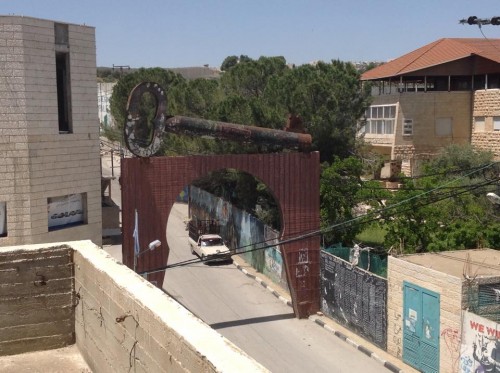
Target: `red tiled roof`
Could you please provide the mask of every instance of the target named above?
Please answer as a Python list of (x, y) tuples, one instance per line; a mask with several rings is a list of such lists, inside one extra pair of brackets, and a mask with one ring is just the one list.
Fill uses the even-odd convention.
[(361, 80), (368, 80), (379, 79), (402, 75), (445, 63), (468, 57), (472, 55), (477, 55), (495, 62), (500, 63), (500, 39), (460, 38), (443, 38), (377, 67), (362, 74)]

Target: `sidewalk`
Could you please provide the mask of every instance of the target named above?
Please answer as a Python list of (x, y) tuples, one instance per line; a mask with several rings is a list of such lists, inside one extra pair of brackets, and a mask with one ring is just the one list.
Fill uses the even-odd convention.
[[(406, 364), (401, 360), (393, 356), (339, 324), (333, 320), (319, 313), (308, 317), (311, 321), (333, 333), (338, 337), (358, 350), (377, 361), (384, 366), (390, 371), (397, 373), (417, 373), (418, 371)], [(263, 274), (258, 272), (240, 257), (236, 255), (233, 258), (233, 264), (241, 271), (249, 277), (253, 278), (265, 288), (271, 292), (279, 299), (286, 304), (292, 307), (291, 298), (289, 292), (273, 282)]]

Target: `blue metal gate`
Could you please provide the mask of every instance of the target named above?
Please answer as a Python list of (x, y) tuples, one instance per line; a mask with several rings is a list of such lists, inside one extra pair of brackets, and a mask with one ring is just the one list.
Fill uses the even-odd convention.
[(427, 372), (438, 373), (439, 369), (439, 342), (440, 330), (439, 326), (440, 310), (440, 296), (436, 293), (405, 281), (404, 282), (403, 306), (404, 310), (403, 324), (403, 361), (409, 364), (422, 372)]

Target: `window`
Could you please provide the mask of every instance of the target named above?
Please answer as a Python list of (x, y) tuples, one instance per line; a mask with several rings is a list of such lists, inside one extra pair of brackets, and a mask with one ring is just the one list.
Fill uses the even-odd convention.
[(66, 228), (78, 225), (86, 224), (86, 193), (79, 194), (74, 194), (56, 197), (48, 198), (47, 202), (48, 206), (48, 225), (49, 231)]
[(72, 133), (71, 107), (70, 71), (69, 69), (70, 63), (69, 58), (68, 25), (55, 23), (54, 27), (56, 56), (56, 74), (57, 96), (58, 109), (59, 129), (59, 133)]
[(59, 122), (59, 133), (71, 133), (71, 116), (70, 114), (71, 110), (70, 95), (69, 72), (69, 53), (56, 53), (56, 67), (57, 89), (58, 114)]
[(493, 119), (493, 127), (494, 131), (500, 131), (500, 116), (494, 116)]
[(394, 134), (394, 127), (396, 112), (396, 105), (385, 105), (383, 106), (372, 106), (367, 109), (365, 113), (366, 121), (365, 129), (365, 133), (374, 134)]
[(474, 120), (474, 131), (477, 132), (484, 132), (485, 130), (485, 117), (475, 117)]
[(452, 118), (448, 117), (444, 117), (446, 118), (437, 118), (435, 124), (435, 132), (436, 136), (440, 137), (451, 136), (452, 134)]
[(409, 136), (413, 135), (413, 120), (411, 119), (404, 119), (403, 122), (403, 136)]
[(7, 219), (6, 202), (0, 202), (0, 237), (6, 237), (7, 235)]

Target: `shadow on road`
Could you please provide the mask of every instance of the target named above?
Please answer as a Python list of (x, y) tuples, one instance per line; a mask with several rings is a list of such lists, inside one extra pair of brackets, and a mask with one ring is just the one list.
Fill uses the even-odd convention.
[(296, 318), (293, 313), (288, 313), (284, 314), (267, 316), (251, 318), (239, 320), (230, 321), (211, 324), (210, 325), (214, 330), (230, 327), (267, 322)]

